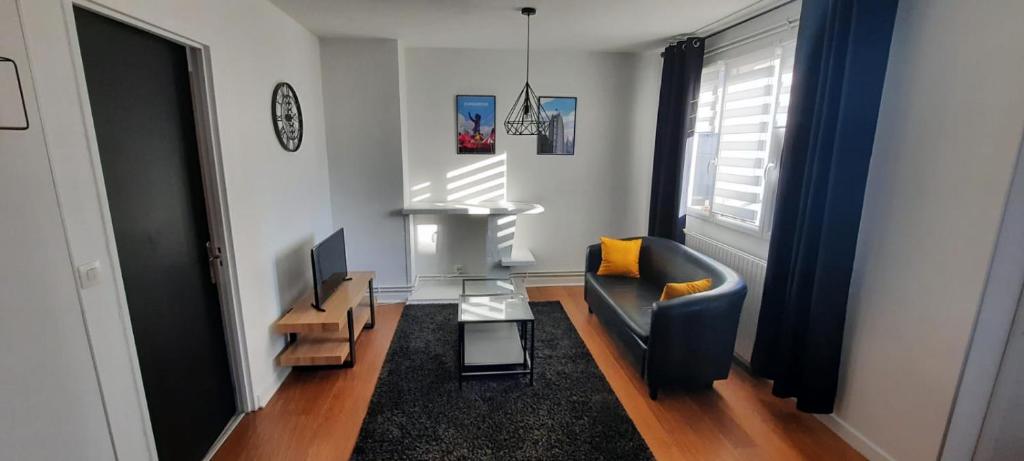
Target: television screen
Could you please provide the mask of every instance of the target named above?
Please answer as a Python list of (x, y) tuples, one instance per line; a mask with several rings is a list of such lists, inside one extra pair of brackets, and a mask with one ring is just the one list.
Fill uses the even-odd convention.
[(313, 306), (319, 310), (324, 310), (324, 304), (344, 280), (348, 279), (344, 231), (343, 227), (312, 248), (311, 255), (314, 284), (314, 297)]

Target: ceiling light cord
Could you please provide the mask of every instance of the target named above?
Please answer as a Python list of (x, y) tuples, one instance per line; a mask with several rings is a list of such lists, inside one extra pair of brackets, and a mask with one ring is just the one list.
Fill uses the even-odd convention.
[(529, 82), (530, 55), (530, 19), (531, 19), (529, 15), (527, 15), (527, 23), (528, 21), (527, 29), (527, 33), (526, 56), (526, 82)]

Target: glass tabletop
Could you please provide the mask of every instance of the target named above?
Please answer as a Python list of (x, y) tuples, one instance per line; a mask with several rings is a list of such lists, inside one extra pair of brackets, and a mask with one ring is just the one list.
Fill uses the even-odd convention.
[(508, 322), (533, 320), (534, 316), (527, 300), (519, 295), (513, 294), (509, 295), (460, 295), (458, 322), (465, 323)]
[(517, 288), (511, 279), (503, 278), (479, 278), (475, 279), (463, 279), (462, 284), (462, 294), (475, 296), (486, 295), (501, 295), (514, 294), (517, 292)]

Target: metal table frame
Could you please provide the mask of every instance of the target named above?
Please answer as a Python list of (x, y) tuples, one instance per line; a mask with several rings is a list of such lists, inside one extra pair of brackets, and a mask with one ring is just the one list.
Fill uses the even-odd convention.
[[(535, 336), (535, 319), (525, 319), (521, 320), (494, 320), (474, 321), (470, 322), (458, 320), (458, 364), (459, 384), (460, 390), (464, 380), (471, 377), (501, 375), (528, 374), (531, 387), (534, 382)], [(466, 345), (465, 328), (467, 324), (485, 324), (488, 323), (515, 323), (523, 353), (523, 361), (498, 364), (473, 365), (465, 363)], [(459, 308), (460, 310), (462, 301), (460, 298)]]

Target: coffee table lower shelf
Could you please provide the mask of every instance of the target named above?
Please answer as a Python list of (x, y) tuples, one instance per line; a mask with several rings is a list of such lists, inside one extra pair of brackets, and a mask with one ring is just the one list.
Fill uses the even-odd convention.
[(467, 378), (482, 376), (526, 374), (530, 376), (530, 384), (533, 385), (533, 348), (534, 324), (533, 320), (474, 323), (459, 323), (459, 386)]

